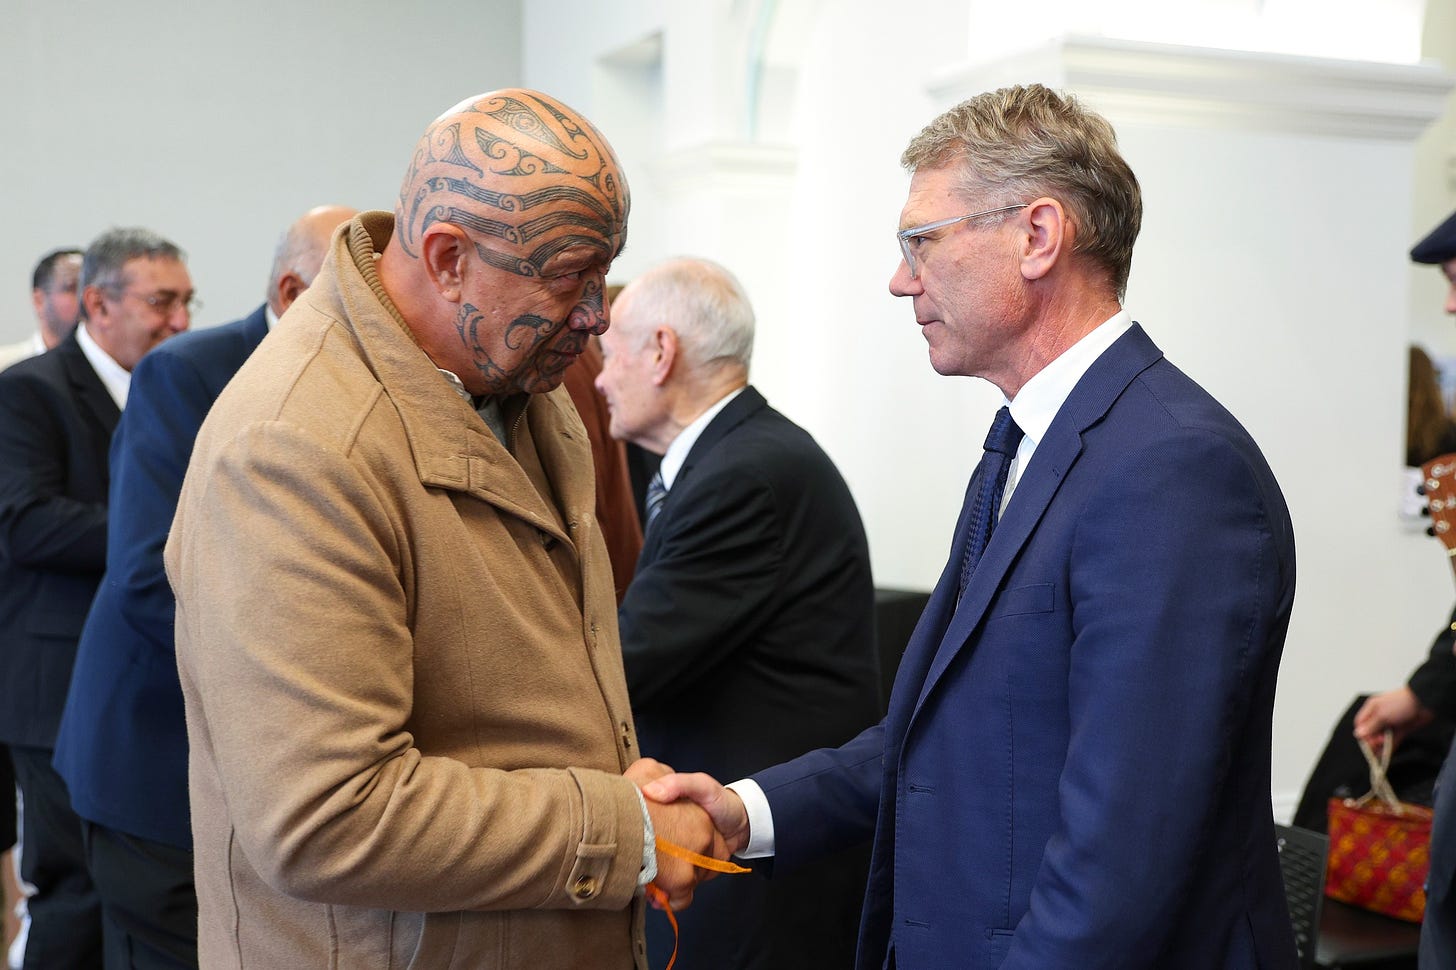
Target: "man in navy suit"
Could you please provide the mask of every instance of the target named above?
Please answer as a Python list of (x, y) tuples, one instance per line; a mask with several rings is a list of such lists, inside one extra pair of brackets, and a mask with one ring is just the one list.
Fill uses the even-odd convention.
[(81, 627), (102, 574), (106, 555), (108, 446), (128, 394), (131, 371), (151, 348), (188, 327), (194, 291), (179, 248), (145, 229), (114, 229), (100, 235), (85, 252), (80, 279), (84, 323), (52, 351), (20, 362), (0, 374), (0, 740), (9, 745), (24, 805), (21, 839), (23, 878), (37, 890), (28, 901), (30, 924), (24, 967), (83, 967), (99, 963), (101, 939), (98, 901), (84, 865), (81, 827), (51, 759)]
[(106, 572), (82, 634), (56, 747), (55, 766), (67, 783), (86, 836), (87, 865), (102, 901), (107, 969), (196, 967), (197, 910), (193, 880), (187, 785), (187, 737), (173, 641), (174, 602), (161, 557), (198, 428), (215, 398), (285, 310), (316, 276), (334, 229), (355, 214), (353, 209), (328, 206), (309, 210), (280, 239), (266, 291), (266, 303), (244, 319), (219, 327), (193, 332), (147, 356), (133, 374), (129, 403), (117, 428), (111, 451), (111, 481)]
[[(899, 232), (903, 258), (889, 286), (909, 299), (937, 373), (983, 377), (1004, 392), (1012, 425), (999, 416), (968, 494), (946, 567), (902, 660), (885, 720), (848, 743), (760, 772), (728, 792), (703, 775), (668, 778), (646, 789), (654, 798), (695, 797), (742, 853), (773, 852), (776, 867), (789, 868), (849, 841), (875, 840), (856, 959), (860, 968), (1007, 970), (1226, 970), (1298, 966), (1277, 858), (1270, 801), (1270, 734), (1276, 676), (1295, 588), (1292, 526), (1275, 479), (1248, 433), (1211, 396), (1171, 364), (1121, 306), (1141, 213), (1140, 189), (1106, 121), (1065, 96), (1034, 85), (984, 93), (944, 113), (911, 142), (901, 160), (913, 174)], [(989, 483), (997, 467), (1006, 471), (1003, 487)]]
[[(846, 742), (882, 715), (874, 633), (874, 597), (867, 542), (854, 499), (833, 463), (810, 435), (773, 409), (747, 380), (754, 333), (754, 311), (735, 277), (707, 260), (679, 259), (652, 268), (629, 284), (613, 305), (611, 327), (600, 337), (606, 359), (597, 383), (611, 409), (611, 434), (662, 455), (643, 551), (619, 612), (624, 665), (642, 753), (678, 768), (734, 778), (817, 748)], [(700, 887), (692, 908), (680, 916), (679, 959), (684, 966), (714, 970), (845, 968), (853, 960), (853, 938), (868, 860), (863, 848), (840, 853), (786, 877), (723, 879)], [(665, 919), (648, 921), (649, 963), (665, 967), (673, 951), (674, 935)]]

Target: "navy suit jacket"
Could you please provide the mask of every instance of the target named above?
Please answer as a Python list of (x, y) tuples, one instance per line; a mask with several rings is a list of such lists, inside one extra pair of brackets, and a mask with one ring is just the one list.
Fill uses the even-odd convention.
[(198, 429), (216, 397), (268, 331), (263, 307), (245, 319), (223, 326), (181, 334), (149, 352), (134, 370), (128, 401), (111, 450), (111, 523), (105, 576), (85, 626), (56, 747), (55, 766), (66, 781), (78, 816), (120, 832), (184, 848), (191, 848), (187, 774), (188, 745), (174, 643), (175, 602), (164, 571), (162, 554)]
[(105, 565), (107, 519), (107, 448), (121, 412), (84, 354), (74, 333), (48, 353), (18, 362), (0, 374), (0, 741), (12, 745), (48, 748), (53, 745), (83, 622)]
[[(748, 386), (713, 418), (693, 445), (651, 528), (619, 613), (624, 664), (642, 753), (679, 769), (736, 778), (822, 746), (842, 744), (879, 719), (882, 710), (874, 633), (874, 595), (866, 536), (852, 496), (835, 466), (810, 435), (769, 406), (758, 390)], [(786, 878), (729, 877), (699, 886), (692, 908), (680, 915), (680, 965), (710, 968), (845, 968), (851, 962), (868, 852), (842, 853)], [(652, 966), (666, 965), (674, 941), (666, 920), (650, 919), (648, 933)]]
[(778, 865), (789, 865), (873, 829), (875, 846), (860, 934), (858, 966), (879, 969), (892, 950), (898, 970), (955, 966), (975, 970), (1294, 969), (1297, 961), (1276, 853), (1270, 803), (1271, 720), (1276, 676), (1295, 586), (1292, 527), (1279, 488), (1254, 442), (1231, 415), (1181, 373), (1136, 325), (1097, 360), (1069, 396), (1026, 468), (958, 605), (955, 597), (968, 516), (963, 511), (948, 564), (907, 647), (884, 721), (840, 749), (822, 750), (755, 776), (773, 807)]

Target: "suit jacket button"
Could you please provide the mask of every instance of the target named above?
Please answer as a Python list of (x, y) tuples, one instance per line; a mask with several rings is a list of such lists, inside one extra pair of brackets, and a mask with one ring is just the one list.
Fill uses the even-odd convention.
[(583, 900), (587, 900), (593, 898), (597, 893), (597, 881), (593, 876), (587, 875), (580, 875), (576, 881), (573, 888), (573, 892), (576, 898)]

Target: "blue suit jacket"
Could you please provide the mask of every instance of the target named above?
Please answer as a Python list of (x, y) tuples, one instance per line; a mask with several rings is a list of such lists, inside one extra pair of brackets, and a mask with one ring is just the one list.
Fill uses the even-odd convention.
[(82, 634), (56, 747), (55, 766), (66, 781), (78, 816), (118, 831), (183, 848), (191, 848), (187, 775), (188, 746), (174, 644), (174, 599), (164, 571), (162, 554), (198, 429), (216, 397), (268, 331), (262, 306), (246, 319), (228, 325), (179, 335), (146, 354), (134, 371), (126, 407), (111, 448), (111, 516), (106, 572)]
[(880, 968), (892, 950), (898, 970), (947, 967), (1030, 970), (1290, 968), (1297, 962), (1277, 859), (1270, 804), (1270, 739), (1275, 680), (1295, 587), (1292, 528), (1280, 490), (1255, 444), (1232, 416), (1169, 362), (1137, 326), (1098, 359), (1073, 391), (1036, 449), (958, 606), (955, 593), (968, 516), (961, 516), (948, 564), (907, 648), (884, 721), (840, 749), (822, 750), (757, 775), (774, 811), (778, 865), (789, 865), (872, 831), (875, 847), (860, 934), (859, 967)]
[(107, 449), (121, 412), (86, 357), (74, 333), (52, 351), (14, 364), (0, 375), (0, 742), (49, 749), (54, 743), (83, 621), (102, 574), (106, 553), (107, 521)]

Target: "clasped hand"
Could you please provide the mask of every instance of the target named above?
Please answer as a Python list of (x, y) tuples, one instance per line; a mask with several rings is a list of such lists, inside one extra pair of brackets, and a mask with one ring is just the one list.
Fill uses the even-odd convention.
[[(669, 767), (648, 757), (634, 763), (624, 774), (642, 789), (657, 838), (718, 860), (725, 860), (748, 841), (748, 821), (742, 803), (735, 794), (705, 774), (675, 774)], [(658, 850), (657, 856), (658, 871), (655, 883), (665, 894), (674, 911), (690, 905), (696, 885), (718, 874)]]

